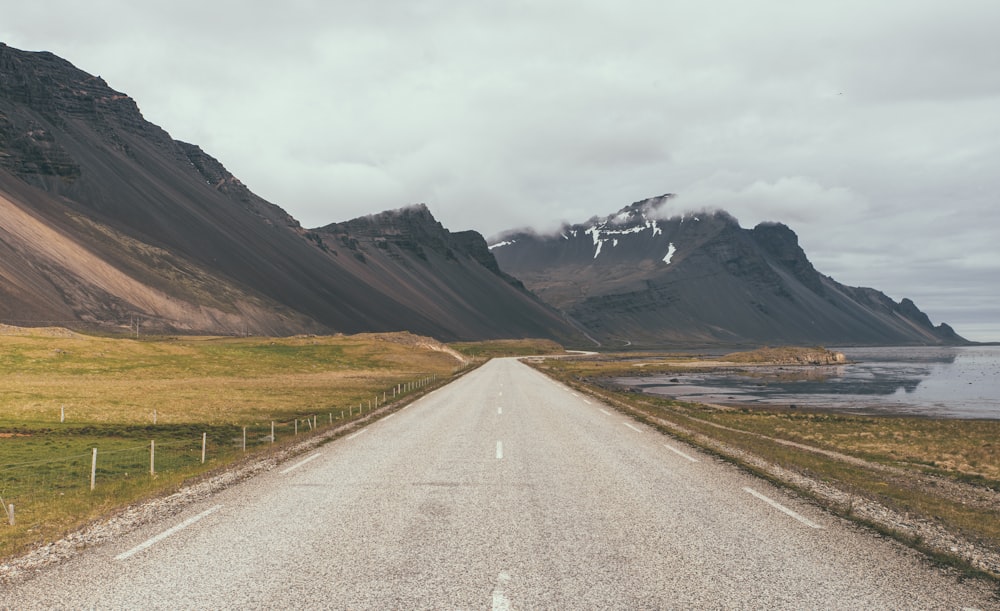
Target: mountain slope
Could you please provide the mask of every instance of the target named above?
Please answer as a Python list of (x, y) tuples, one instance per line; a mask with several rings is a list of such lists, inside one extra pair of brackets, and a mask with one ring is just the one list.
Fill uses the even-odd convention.
[(340, 257), (342, 266), (357, 277), (365, 277), (374, 290), (393, 294), (418, 313), (442, 328), (438, 335), (444, 334), (445, 327), (463, 337), (510, 337), (507, 329), (516, 328), (523, 337), (555, 337), (561, 341), (572, 343), (579, 340), (579, 334), (570, 328), (560, 314), (526, 291), (519, 282), (501, 272), (483, 237), (472, 231), (451, 233), (438, 223), (423, 204), (331, 225), (315, 230), (325, 248)]
[(964, 343), (947, 324), (934, 327), (909, 299), (897, 303), (874, 289), (847, 287), (817, 272), (799, 246), (796, 234), (782, 224), (761, 224), (751, 230), (742, 229), (734, 218), (723, 212), (659, 219), (659, 209), (672, 197), (668, 195), (633, 204), (606, 218), (563, 227), (559, 235), (542, 236), (521, 232), (506, 234), (491, 249), (503, 270), (520, 278), (538, 296), (568, 313), (588, 330), (589, 334), (605, 345), (720, 344), (921, 344)]
[[(487, 258), (466, 257), (463, 263), (468, 290), (490, 290), (496, 302), (505, 306), (507, 315), (486, 321), (476, 312), (446, 302), (467, 287), (455, 282), (451, 294), (416, 295), (413, 289), (402, 292), (379, 276), (387, 270), (356, 266), (278, 207), (256, 196), (217, 161), (195, 145), (174, 141), (165, 131), (145, 120), (132, 99), (52, 54), (19, 51), (0, 44), (0, 204), (5, 212), (0, 222), (0, 316), (12, 321), (83, 321), (121, 326), (137, 316), (154, 328), (223, 333), (249, 331), (257, 333), (344, 332), (407, 330), (444, 339), (540, 336), (564, 339), (575, 332), (555, 314), (489, 267)], [(424, 266), (424, 276), (453, 273), (451, 267)], [(437, 318), (435, 306), (451, 317)]]

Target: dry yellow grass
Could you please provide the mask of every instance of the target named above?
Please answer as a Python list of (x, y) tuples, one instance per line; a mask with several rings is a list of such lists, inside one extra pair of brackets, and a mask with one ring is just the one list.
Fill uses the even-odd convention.
[(41, 422), (58, 420), (62, 407), (73, 422), (132, 424), (150, 422), (154, 410), (160, 423), (226, 423), (307, 413), (322, 408), (347, 407), (399, 383), (429, 374), (447, 375), (463, 364), (457, 357), (435, 342), (405, 334), (361, 335), (357, 336), (273, 338), (184, 338), (143, 341), (92, 337), (0, 336), (0, 422)]
[[(58, 329), (23, 330), (4, 327), (0, 329), (0, 498), (17, 505), (18, 524), (7, 527), (4, 512), (0, 510), (0, 557), (55, 538), (107, 512), (142, 497), (159, 494), (186, 479), (245, 456), (240, 440), (251, 429), (246, 453), (272, 448), (272, 421), (278, 421), (277, 439), (285, 442), (314, 429), (305, 419), (315, 415), (317, 427), (343, 424), (340, 411), (354, 407), (344, 418), (358, 418), (358, 404), (390, 397), (395, 386), (433, 378), (445, 379), (469, 363), (466, 358), (439, 342), (404, 333), (325, 337), (257, 338), (184, 337), (136, 340), (84, 336)], [(99, 448), (99, 485), (93, 491), (88, 488), (91, 448)], [(148, 473), (150, 439), (156, 439), (158, 465), (155, 478)], [(205, 465), (199, 459), (204, 434), (210, 454)]]

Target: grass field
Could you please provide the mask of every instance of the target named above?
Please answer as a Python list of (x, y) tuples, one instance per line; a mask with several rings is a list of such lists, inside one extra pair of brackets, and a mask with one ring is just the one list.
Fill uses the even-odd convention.
[(450, 344), (450, 346), (467, 357), (481, 359), (561, 354), (565, 352), (563, 346), (551, 340), (529, 339), (503, 339), (501, 340), (489, 340), (477, 342), (458, 342)]
[[(996, 501), (996, 491), (1000, 490), (1000, 420), (951, 420), (920, 418), (850, 415), (776, 407), (762, 408), (730, 408), (674, 401), (667, 398), (630, 391), (608, 382), (613, 377), (712, 369), (721, 363), (684, 355), (629, 355), (581, 359), (549, 359), (537, 362), (536, 367), (558, 379), (592, 393), (659, 428), (742, 464), (743, 460), (718, 449), (717, 442), (845, 491), (850, 498), (871, 500), (909, 517), (937, 524), (991, 550), (1000, 551), (1000, 506)], [(887, 532), (918, 547), (926, 547), (923, 542), (903, 532)], [(831, 507), (836, 513), (851, 515), (852, 506)]]
[[(181, 481), (272, 446), (271, 430), (279, 444), (332, 424), (340, 424), (410, 388), (417, 380), (447, 379), (471, 361), (436, 341), (405, 334), (379, 334), (329, 337), (255, 338), (181, 337), (136, 340), (78, 335), (62, 330), (5, 330), (0, 342), (0, 558), (54, 538), (118, 506), (176, 487)], [(90, 486), (94, 447), (98, 455), (94, 490)], [(8, 505), (15, 504), (15, 525), (8, 525)]]

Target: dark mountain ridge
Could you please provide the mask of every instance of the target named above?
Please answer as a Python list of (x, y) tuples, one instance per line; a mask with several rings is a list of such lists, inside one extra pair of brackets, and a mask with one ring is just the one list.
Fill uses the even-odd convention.
[(565, 225), (557, 235), (542, 236), (524, 232), (505, 233), (491, 248), (502, 269), (520, 278), (528, 288), (581, 323), (593, 338), (605, 345), (819, 344), (836, 345), (959, 344), (967, 342), (945, 324), (936, 326), (907, 298), (898, 303), (875, 289), (847, 287), (818, 272), (799, 245), (796, 233), (781, 223), (763, 223), (747, 231), (729, 214), (719, 211), (663, 218), (662, 206), (672, 199), (671, 194), (634, 203), (605, 218), (593, 218), (583, 224)]
[[(488, 251), (475, 251), (469, 238), (451, 237), (453, 257), (418, 257), (422, 279), (451, 274), (454, 269), (435, 265), (461, 264), (467, 286), (448, 278), (453, 294), (488, 289), (494, 301), (507, 307), (489, 321), (463, 303), (438, 303), (454, 295), (399, 290), (379, 276), (400, 265), (419, 266), (409, 258), (379, 260), (381, 268), (341, 254), (353, 240), (361, 245), (368, 236), (351, 237), (365, 222), (342, 227), (334, 241), (322, 230), (308, 231), (280, 208), (256, 196), (218, 161), (194, 145), (175, 141), (164, 130), (146, 121), (132, 99), (52, 54), (18, 51), (0, 43), (0, 242), (0, 317), (12, 321), (75, 321), (121, 325), (138, 316), (150, 327), (166, 330), (227, 333), (247, 331), (271, 334), (408, 330), (445, 340), (535, 336), (566, 340), (576, 332), (553, 311), (502, 276)], [(410, 249), (436, 253), (443, 230), (424, 208), (424, 230), (418, 222), (409, 223)], [(432, 315), (438, 310), (449, 312), (447, 317)]]

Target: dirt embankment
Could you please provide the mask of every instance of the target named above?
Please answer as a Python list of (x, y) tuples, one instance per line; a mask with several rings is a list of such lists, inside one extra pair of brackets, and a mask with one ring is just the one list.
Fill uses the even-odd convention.
[(767, 365), (837, 365), (847, 363), (846, 355), (817, 346), (808, 348), (800, 347), (787, 347), (771, 348), (767, 347), (745, 352), (730, 353), (719, 360), (735, 363)]

